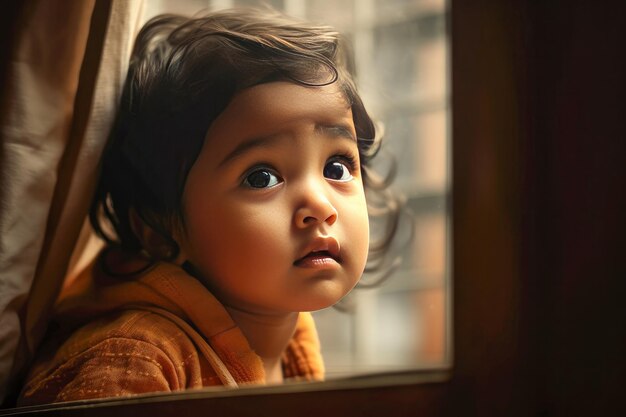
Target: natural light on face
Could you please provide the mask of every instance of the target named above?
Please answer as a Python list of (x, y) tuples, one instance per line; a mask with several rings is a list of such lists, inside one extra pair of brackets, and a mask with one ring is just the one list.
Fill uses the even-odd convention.
[(364, 270), (368, 249), (368, 217), (351, 109), (335, 84), (323, 87), (306, 87), (286, 82), (273, 82), (252, 87), (237, 94), (209, 129), (203, 149), (188, 176), (184, 192), (185, 233), (179, 237), (183, 258), (194, 266), (210, 289), (228, 307), (260, 314), (269, 314), (317, 310), (331, 306), (342, 298), (356, 285)]

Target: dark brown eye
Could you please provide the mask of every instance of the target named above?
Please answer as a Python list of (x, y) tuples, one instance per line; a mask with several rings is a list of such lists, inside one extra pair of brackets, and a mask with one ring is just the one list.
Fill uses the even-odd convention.
[(259, 169), (250, 173), (245, 179), (244, 182), (247, 186), (258, 189), (267, 188), (277, 185), (281, 181), (278, 177), (269, 170), (264, 168), (265, 169)]
[(324, 168), (324, 177), (332, 180), (339, 181), (350, 181), (353, 177), (348, 166), (344, 163), (336, 160), (334, 161), (328, 162)]

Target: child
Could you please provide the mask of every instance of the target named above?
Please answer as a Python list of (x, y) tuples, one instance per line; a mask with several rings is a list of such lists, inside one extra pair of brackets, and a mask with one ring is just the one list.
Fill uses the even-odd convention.
[(286, 380), (321, 380), (324, 370), (317, 336), (310, 312), (336, 304), (357, 284), (365, 268), (369, 241), (368, 213), (365, 197), (386, 203), (389, 230), (382, 242), (370, 249), (370, 260), (379, 261), (397, 224), (397, 205), (382, 182), (367, 170), (380, 142), (347, 69), (345, 48), (334, 31), (267, 12), (237, 9), (192, 19), (167, 14), (150, 20), (138, 35), (118, 116), (103, 158), (101, 178), (91, 210), (92, 225), (108, 244), (103, 253), (63, 292), (46, 342), (38, 355), (21, 394), (21, 405), (118, 396), (220, 385), (234, 387), (245, 384), (281, 383)]

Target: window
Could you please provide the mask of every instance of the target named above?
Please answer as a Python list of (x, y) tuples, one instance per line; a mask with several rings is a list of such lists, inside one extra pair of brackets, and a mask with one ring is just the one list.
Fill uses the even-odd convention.
[(202, 9), (218, 9), (236, 6), (255, 6), (266, 4), (295, 16), (332, 25), (348, 38), (353, 45), (358, 87), (368, 109), (373, 117), (384, 123), (387, 142), (378, 164), (383, 171), (389, 160), (384, 153), (392, 154), (399, 165), (396, 186), (407, 197), (407, 205), (414, 215), (413, 238), (410, 245), (405, 244), (411, 233), (402, 228), (395, 250), (404, 259), (390, 278), (376, 288), (355, 290), (350, 301), (353, 311), (347, 313), (330, 308), (315, 313), (329, 379), (348, 375), (445, 366), (450, 363), (450, 281), (449, 143), (448, 41), (446, 23), (447, 5), (445, 0), (277, 0), (262, 2), (254, 0), (163, 0), (147, 2), (146, 19), (165, 11), (191, 15)]

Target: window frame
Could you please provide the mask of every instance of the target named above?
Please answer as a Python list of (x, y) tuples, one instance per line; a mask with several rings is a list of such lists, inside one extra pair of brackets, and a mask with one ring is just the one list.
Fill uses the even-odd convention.
[[(490, 415), (622, 415), (615, 409), (623, 409), (624, 337), (623, 290), (623, 216), (626, 167), (618, 155), (623, 155), (626, 130), (621, 115), (625, 88), (626, 58), (616, 58), (626, 31), (622, 21), (626, 4), (613, 5), (609, 14), (600, 7), (562, 0), (534, 5), (522, 0), (498, 1), (478, 0), (470, 2), (454, 1), (451, 8), (453, 181), (453, 321), (454, 365), (448, 370), (420, 371), (295, 386), (256, 388), (212, 394), (206, 391), (4, 410), (0, 415), (137, 415), (184, 415), (212, 411), (217, 415), (248, 415), (252, 414), (344, 416), (348, 415), (421, 416)], [(597, 202), (595, 216), (570, 208), (579, 206), (581, 200)], [(587, 161), (595, 171), (592, 180), (578, 161)], [(603, 22), (589, 31), (589, 21)], [(588, 130), (596, 132), (590, 142)], [(593, 76), (593, 85), (584, 84)]]

